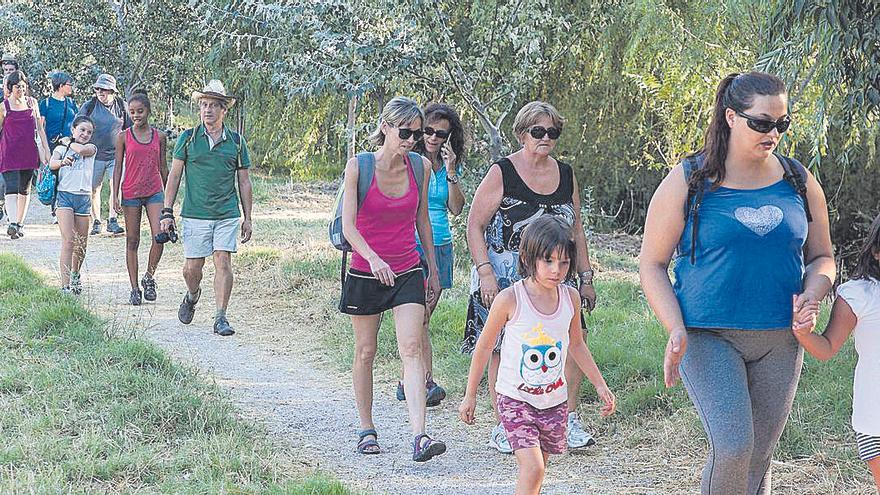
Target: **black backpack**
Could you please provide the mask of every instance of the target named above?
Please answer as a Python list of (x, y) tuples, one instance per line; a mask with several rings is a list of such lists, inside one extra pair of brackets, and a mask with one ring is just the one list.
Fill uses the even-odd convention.
[[(122, 115), (118, 115), (115, 111), (113, 112), (117, 117), (122, 118), (123, 122), (122, 127), (123, 130), (131, 127), (133, 123), (127, 110), (127, 107), (124, 100), (116, 95), (113, 109), (120, 109)], [(89, 118), (94, 111), (98, 102), (97, 97), (93, 97), (82, 106), (81, 113)]]
[[(690, 216), (693, 220), (691, 234), (690, 258), (691, 264), (695, 265), (695, 254), (699, 223), (699, 212), (706, 184), (706, 180), (695, 181), (691, 180), (693, 172), (700, 169), (704, 162), (704, 153), (698, 153), (684, 158), (683, 165), (685, 176), (688, 186), (688, 193), (684, 208), (684, 219), (686, 224)], [(807, 221), (812, 222), (812, 217), (808, 201), (806, 184), (807, 172), (804, 166), (797, 161), (774, 152), (784, 170), (783, 178), (793, 188), (802, 199)]]

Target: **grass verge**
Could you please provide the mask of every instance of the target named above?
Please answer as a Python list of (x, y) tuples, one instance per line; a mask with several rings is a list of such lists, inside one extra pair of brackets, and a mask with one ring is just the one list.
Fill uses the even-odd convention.
[(272, 444), (264, 431), (237, 418), (234, 407), (220, 396), (218, 389), (176, 364), (150, 343), (111, 336), (104, 323), (71, 298), (45, 286), (37, 275), (17, 257), (0, 254), (0, 410), (0, 493), (67, 493), (106, 492), (325, 494), (349, 494), (339, 482), (314, 474), (298, 477), (304, 470)]

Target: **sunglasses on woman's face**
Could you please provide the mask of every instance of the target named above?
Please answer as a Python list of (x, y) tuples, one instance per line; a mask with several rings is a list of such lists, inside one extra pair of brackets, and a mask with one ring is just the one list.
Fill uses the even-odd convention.
[(529, 129), (529, 133), (533, 138), (538, 139), (543, 139), (545, 135), (549, 137), (549, 139), (554, 140), (558, 139), (561, 134), (561, 130), (554, 127), (546, 128), (539, 126), (534, 126)]
[(424, 132), (425, 135), (428, 136), (436, 135), (439, 139), (445, 139), (449, 137), (451, 131), (439, 129), (436, 130), (431, 127), (425, 127)]
[(757, 118), (741, 112), (736, 112), (736, 115), (746, 119), (748, 127), (753, 130), (760, 133), (769, 133), (775, 128), (780, 134), (786, 132), (791, 123), (791, 118), (787, 115), (775, 121)]
[[(398, 127), (398, 135), (401, 140), (408, 140), (411, 136), (415, 142), (419, 141), (422, 139), (424, 132), (420, 129), (413, 129)], [(396, 127), (395, 125), (388, 123), (389, 126)]]

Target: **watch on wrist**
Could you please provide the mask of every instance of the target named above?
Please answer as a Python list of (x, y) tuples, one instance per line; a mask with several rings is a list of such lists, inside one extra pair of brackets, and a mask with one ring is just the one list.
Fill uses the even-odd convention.
[(580, 280), (581, 284), (592, 285), (594, 273), (593, 269), (589, 269), (584, 271), (578, 272), (578, 276)]
[(459, 183), (459, 179), (458, 175), (447, 175), (446, 180), (451, 183), (453, 184), (457, 184)]

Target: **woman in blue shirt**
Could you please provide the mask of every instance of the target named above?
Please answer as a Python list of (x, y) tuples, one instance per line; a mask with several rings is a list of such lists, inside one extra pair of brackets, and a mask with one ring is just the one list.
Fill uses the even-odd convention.
[[(712, 119), (706, 132), (703, 149), (673, 168), (657, 189), (649, 207), (640, 258), (641, 283), (648, 302), (669, 335), (664, 358), (665, 386), (672, 387), (680, 376), (709, 436), (710, 450), (702, 475), (702, 494), (769, 494), (771, 489), (770, 461), (791, 409), (804, 356), (791, 330), (792, 310), (825, 298), (836, 275), (825, 196), (818, 181), (797, 161), (773, 152), (791, 123), (785, 83), (768, 73), (729, 74), (718, 87)], [(674, 258), (675, 284), (671, 283), (667, 269)]]
[[(415, 151), (431, 159), (432, 171), (428, 187), (428, 205), (433, 235), (434, 249), (437, 262), (441, 291), (427, 309), (422, 345), (422, 354), (425, 358), (427, 406), (437, 406), (445, 397), (446, 391), (434, 382), (432, 372), (432, 349), (428, 331), (431, 315), (436, 307), (443, 289), (451, 288), (454, 263), (452, 237), (448, 214), (459, 215), (463, 209), (465, 198), (459, 183), (459, 175), (461, 171), (461, 160), (464, 154), (464, 130), (458, 113), (450, 106), (443, 104), (430, 104), (424, 111), (426, 118), (423, 140), (416, 143)], [(403, 385), (399, 381), (397, 389), (397, 400), (405, 400)], [(422, 252), (419, 243), (418, 250)]]

